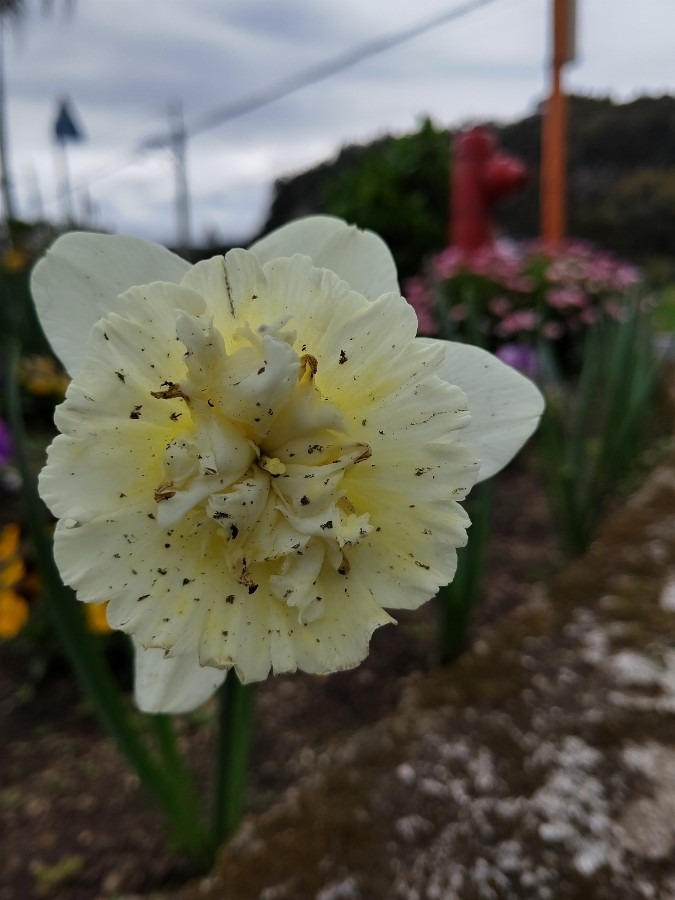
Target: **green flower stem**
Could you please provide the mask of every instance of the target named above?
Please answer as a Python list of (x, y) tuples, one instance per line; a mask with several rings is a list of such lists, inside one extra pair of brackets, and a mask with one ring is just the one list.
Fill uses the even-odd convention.
[[(582, 553), (586, 543), (585, 528), (585, 509), (578, 505), (578, 483), (586, 473), (586, 462), (579, 458), (582, 447), (574, 442), (572, 437), (565, 434), (562, 422), (563, 413), (555, 407), (554, 402), (550, 397), (539, 427), (537, 442), (545, 488), (548, 494), (561, 547), (566, 556), (572, 558)], [(569, 457), (575, 457), (577, 461), (576, 467)]]
[(470, 281), (465, 285), (462, 297), (462, 303), (465, 307), (466, 311), (466, 318), (464, 321), (464, 325), (466, 333), (466, 342), (479, 347), (485, 347), (486, 343), (486, 336), (481, 327), (481, 320), (484, 314), (478, 290), (474, 281)]
[(152, 757), (143, 743), (106, 664), (99, 645), (88, 630), (79, 605), (72, 591), (64, 586), (54, 562), (51, 543), (44, 530), (44, 508), (38, 494), (35, 479), (30, 469), (26, 451), (27, 442), (22, 419), (16, 376), (19, 349), (14, 346), (10, 350), (7, 374), (7, 407), (15, 441), (16, 460), (23, 480), (23, 494), (27, 518), (48, 600), (46, 605), (57, 635), (82, 687), (101, 722), (114, 738), (120, 750), (132, 766), (144, 786), (154, 797), (170, 820), (176, 843), (200, 864), (208, 865), (212, 858), (212, 844), (190, 805), (186, 805), (183, 798), (174, 791), (171, 777)]
[[(179, 798), (181, 808), (188, 811), (188, 818), (191, 829), (196, 827), (207, 858), (209, 855), (208, 848), (211, 843), (211, 839), (202, 825), (200, 819), (200, 804), (194, 781), (178, 742), (172, 718), (167, 715), (160, 714), (146, 716), (153, 731), (164, 769), (164, 773), (171, 785), (172, 792)], [(210, 863), (210, 859), (205, 859), (205, 863)]]
[(480, 591), (484, 572), (487, 547), (491, 529), (491, 482), (481, 482), (472, 492), (469, 505), (470, 509), (471, 523), (467, 545), (459, 551), (457, 570), (453, 581), (438, 591), (438, 599), (440, 603), (440, 620), (439, 653), (441, 663), (445, 664), (457, 658), (466, 647), (468, 628), (472, 611)]
[[(664, 361), (655, 359), (650, 319), (636, 305), (622, 323), (602, 322), (589, 330), (584, 347), (583, 363), (578, 381), (573, 392), (550, 366), (548, 400), (538, 433), (541, 467), (562, 550), (569, 558), (583, 553), (590, 542), (600, 517), (633, 465), (641, 446), (644, 424), (650, 414), (650, 404), (663, 373)], [(551, 350), (542, 342), (543, 359), (551, 360)]]
[(252, 721), (253, 689), (251, 685), (242, 685), (233, 670), (230, 670), (219, 692), (218, 742), (213, 827), (214, 840), (218, 845), (235, 831), (241, 819), (248, 764)]

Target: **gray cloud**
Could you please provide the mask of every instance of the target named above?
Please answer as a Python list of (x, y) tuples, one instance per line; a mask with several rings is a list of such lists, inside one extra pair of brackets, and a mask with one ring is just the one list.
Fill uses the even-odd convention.
[[(117, 0), (113, 3), (80, 0), (69, 22), (57, 15), (28, 22), (19, 39), (9, 36), (7, 56), (11, 155), (20, 203), (29, 206), (36, 171), (46, 199), (55, 196), (54, 151), (49, 139), (58, 95), (69, 94), (84, 122), (89, 141), (70, 153), (72, 180), (78, 184), (123, 161), (134, 163), (90, 185), (90, 194), (105, 225), (149, 237), (172, 239), (172, 168), (166, 150), (136, 158), (130, 153), (143, 137), (165, 131), (168, 103), (182, 99), (188, 126), (201, 120), (205, 114), (372, 38), (394, 32), (452, 6), (452, 0), (428, 0), (420, 10), (401, 0), (324, 0), (249, 0), (245, 3), (220, 0)], [(546, 3), (541, 0), (495, 0), (492, 4), (371, 60), (191, 140), (188, 153), (195, 239), (216, 228), (225, 237), (245, 236), (262, 221), (273, 178), (323, 160), (347, 141), (366, 140), (384, 132), (409, 130), (424, 113), (447, 125), (487, 118), (511, 119), (531, 111), (545, 90)], [(627, 96), (648, 88), (655, 92), (675, 88), (670, 40), (675, 24), (673, 0), (650, 0), (649, 15), (632, 0), (586, 0), (580, 7), (580, 62), (567, 73), (568, 84), (578, 90)]]

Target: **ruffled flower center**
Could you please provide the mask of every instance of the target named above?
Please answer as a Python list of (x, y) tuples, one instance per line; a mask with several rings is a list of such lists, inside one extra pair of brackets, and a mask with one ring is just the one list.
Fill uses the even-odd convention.
[(324, 564), (345, 576), (349, 570), (349, 548), (371, 531), (368, 514), (357, 515), (345, 489), (345, 472), (372, 454), (368, 444), (348, 441), (342, 412), (316, 388), (317, 360), (305, 346), (300, 354), (294, 349), (295, 333), (286, 329), (287, 320), (253, 330), (247, 324), (235, 330), (228, 353), (220, 332), (201, 318), (181, 312), (177, 314), (176, 335), (185, 348), (186, 377), (179, 383), (163, 382), (151, 395), (175, 406), (169, 417), (186, 425), (185, 430), (165, 447), (162, 481), (155, 487), (156, 517), (162, 527), (171, 527), (196, 508), (202, 509), (205, 517), (196, 519), (196, 529), (215, 521), (223, 541), (223, 553), (234, 576), (252, 594), (257, 588), (256, 565), (264, 562), (275, 565), (268, 582), (275, 597), (298, 610), (301, 623), (315, 621), (323, 614), (323, 598), (317, 594), (316, 583)]

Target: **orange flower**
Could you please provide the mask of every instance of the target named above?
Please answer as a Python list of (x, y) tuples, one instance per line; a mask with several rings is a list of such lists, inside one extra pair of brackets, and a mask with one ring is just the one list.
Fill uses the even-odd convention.
[(10, 589), (2, 589), (0, 592), (0, 639), (8, 639), (14, 637), (21, 630), (28, 620), (29, 614), (28, 602), (14, 591)]
[(10, 638), (15, 636), (25, 624), (29, 615), (29, 609), (26, 600), (13, 589), (23, 579), (25, 572), (25, 566), (20, 554), (20, 528), (15, 522), (3, 527), (0, 533), (0, 638)]
[(69, 379), (62, 371), (51, 357), (42, 355), (30, 355), (22, 359), (19, 368), (19, 375), (22, 385), (32, 394), (42, 396), (52, 395), (62, 397), (69, 383)]
[(108, 623), (106, 612), (108, 602), (101, 603), (89, 603), (85, 605), (85, 615), (89, 629), (95, 634), (105, 635), (112, 632), (113, 630)]
[(5, 271), (12, 273), (18, 272), (24, 269), (28, 262), (28, 258), (26, 254), (23, 250), (16, 248), (9, 248), (3, 253), (1, 260), (1, 264)]
[(0, 529), (0, 588), (10, 588), (17, 584), (23, 577), (25, 573), (25, 567), (20, 554), (20, 529), (17, 523), (11, 523)]

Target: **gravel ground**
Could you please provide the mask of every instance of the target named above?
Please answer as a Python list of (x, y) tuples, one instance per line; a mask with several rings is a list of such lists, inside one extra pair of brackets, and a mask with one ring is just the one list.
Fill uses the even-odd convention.
[(656, 470), (626, 506), (609, 520), (587, 555), (547, 584), (532, 587), (528, 599), (490, 630), (478, 636), (471, 651), (450, 668), (407, 676), (396, 710), (331, 747), (315, 760), (313, 770), (268, 810), (252, 817), (221, 855), (215, 872), (179, 893), (182, 900), (438, 900), (666, 900), (675, 894), (675, 465)]

